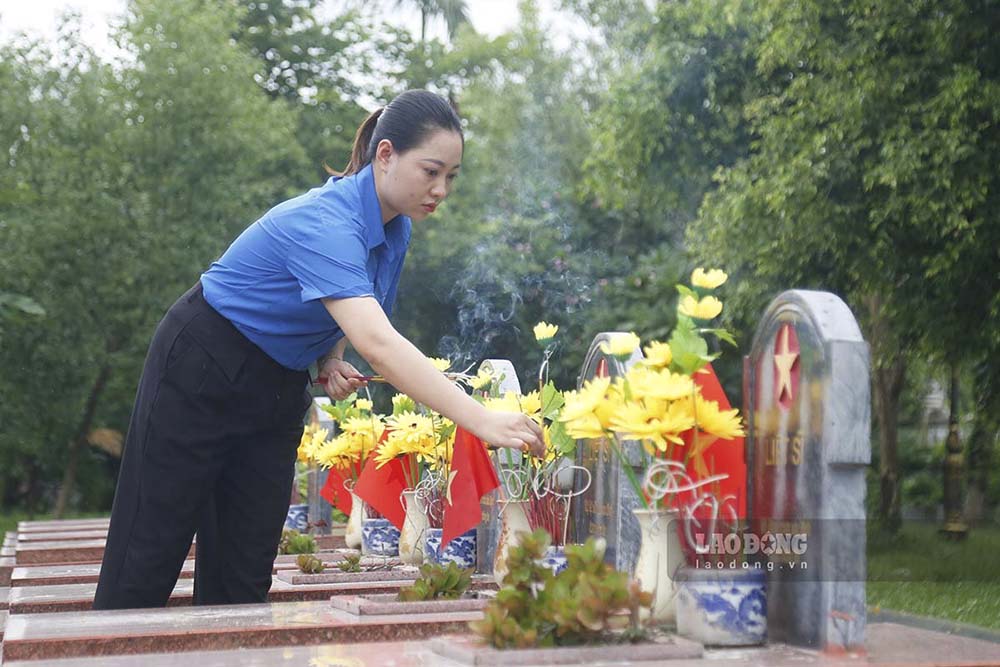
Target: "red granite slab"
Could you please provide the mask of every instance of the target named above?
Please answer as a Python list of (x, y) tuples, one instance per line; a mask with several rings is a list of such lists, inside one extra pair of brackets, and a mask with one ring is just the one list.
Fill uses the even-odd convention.
[(419, 569), (414, 566), (404, 566), (400, 565), (368, 570), (363, 569), (359, 572), (344, 572), (334, 565), (317, 574), (304, 574), (298, 568), (281, 571), (277, 573), (277, 578), (284, 582), (295, 585), (387, 581), (414, 581), (419, 575)]
[(429, 637), (463, 630), (469, 621), (482, 617), (480, 611), (413, 616), (401, 615), (356, 617), (334, 609), (325, 601), (274, 604), (143, 610), (99, 611), (86, 614), (57, 614), (11, 615), (7, 623), (3, 649), (5, 661), (30, 660), (73, 656), (225, 649), (362, 641), (396, 641)]
[[(12, 614), (32, 614), (90, 611), (96, 590), (96, 583), (35, 586), (22, 586), (3, 590), (9, 590), (9, 607)], [(412, 584), (412, 580), (396, 581), (293, 585), (274, 577), (268, 598), (272, 602), (281, 602), (315, 600), (327, 600), (334, 595), (397, 592), (401, 586)], [(193, 579), (179, 579), (168, 602), (168, 606), (191, 606), (193, 602)], [(481, 581), (473, 581), (472, 589), (479, 590), (496, 588), (491, 578), (483, 576)]]
[[(101, 566), (101, 562), (28, 565), (16, 565), (11, 557), (5, 570), (5, 561), (0, 558), (0, 585), (8, 584), (13, 587), (25, 586), (97, 583)], [(281, 555), (276, 558), (273, 571), (275, 573), (287, 570), (297, 570), (296, 555)], [(321, 552), (318, 554), (326, 567), (332, 568), (345, 557), (343, 552)], [(195, 560), (189, 559), (184, 562), (180, 575), (180, 579), (189, 579), (193, 576)], [(357, 551), (345, 549), (346, 554)]]
[(18, 523), (17, 529), (18, 534), (23, 534), (33, 532), (49, 532), (68, 531), (91, 530), (103, 529), (106, 531), (110, 524), (110, 518), (96, 518), (92, 519), (51, 520), (45, 521), (22, 521)]
[[(95, 540), (50, 541), (34, 543), (19, 543), (16, 549), (15, 557), (17, 565), (82, 563), (91, 562), (100, 562), (104, 555), (105, 539)], [(194, 557), (194, 545), (189, 551), (189, 557)]]
[(30, 532), (19, 534), (17, 540), (17, 544), (31, 544), (39, 542), (54, 542), (88, 540), (105, 540), (107, 536), (107, 530), (98, 529), (98, 530), (61, 531), (57, 532)]
[[(869, 665), (884, 667), (981, 667), (998, 665), (997, 644), (892, 624), (879, 622), (868, 624), (867, 656), (833, 656), (778, 644), (751, 648), (705, 649), (704, 658), (663, 662), (667, 667), (863, 667)], [(26, 661), (6, 660), (3, 667), (175, 667), (180, 662), (201, 667), (221, 667), (350, 666), (439, 667), (456, 664), (431, 653), (429, 643), (434, 640), (338, 644), (326, 643), (304, 646), (293, 645), (294, 639), (281, 647), (250, 648), (242, 647), (237, 650), (200, 650), (187, 653), (180, 657), (175, 652)], [(626, 665), (624, 661), (598, 663), (603, 667)]]
[(397, 594), (342, 595), (331, 598), (331, 605), (354, 615), (372, 615), (401, 614), (416, 615), (430, 613), (469, 611), (479, 611), (485, 609), (490, 600), (495, 598), (495, 592), (476, 591), (461, 598), (452, 600), (400, 601)]
[(14, 557), (0, 557), (0, 586), (7, 586), (11, 584), (12, 578), (12, 573), (16, 564)]

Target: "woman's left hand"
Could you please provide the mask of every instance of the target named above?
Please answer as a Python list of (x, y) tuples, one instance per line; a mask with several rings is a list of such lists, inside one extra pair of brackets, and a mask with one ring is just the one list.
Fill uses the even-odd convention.
[(356, 379), (363, 376), (352, 364), (335, 357), (331, 357), (319, 369), (319, 376), (327, 378), (324, 387), (327, 394), (331, 399), (339, 401), (344, 399), (352, 393), (367, 385), (367, 381)]

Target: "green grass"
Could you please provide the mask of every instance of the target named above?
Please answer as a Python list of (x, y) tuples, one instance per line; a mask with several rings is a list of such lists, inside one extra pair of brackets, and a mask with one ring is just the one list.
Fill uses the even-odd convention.
[(938, 525), (906, 524), (894, 540), (872, 535), (869, 541), (867, 598), (869, 606), (875, 609), (885, 609), (952, 620), (1000, 630), (1000, 528), (974, 528), (965, 541), (951, 542), (938, 536)]

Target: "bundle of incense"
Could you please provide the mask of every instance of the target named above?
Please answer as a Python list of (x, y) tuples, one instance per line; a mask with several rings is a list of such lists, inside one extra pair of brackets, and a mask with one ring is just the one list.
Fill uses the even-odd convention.
[[(444, 374), (450, 381), (457, 382), (472, 380), (473, 376), (464, 373), (450, 372), (445, 372)], [(382, 375), (371, 375), (369, 376), (354, 376), (352, 379), (369, 382), (384, 383), (389, 383)], [(313, 384), (326, 384), (329, 379), (325, 376), (318, 376), (313, 382)]]

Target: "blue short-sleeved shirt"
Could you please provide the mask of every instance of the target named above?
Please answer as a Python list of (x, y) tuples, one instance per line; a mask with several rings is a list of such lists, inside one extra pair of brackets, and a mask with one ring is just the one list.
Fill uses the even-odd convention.
[(276, 206), (245, 230), (201, 277), (206, 301), (235, 325), (243, 334), (281, 364), (292, 369), (304, 369), (332, 348), (344, 334), (320, 300), (373, 295), (390, 316), (411, 232), (411, 219), (400, 215), (384, 225), (370, 165), (354, 175), (344, 178), (332, 178), (324, 185)]

